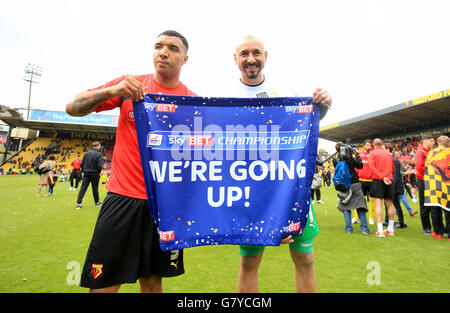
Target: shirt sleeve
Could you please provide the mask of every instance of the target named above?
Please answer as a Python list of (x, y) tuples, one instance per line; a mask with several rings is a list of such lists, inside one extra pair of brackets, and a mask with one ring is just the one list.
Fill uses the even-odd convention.
[(415, 165), (416, 169), (419, 168), (419, 169), (424, 167), (425, 165), (425, 155), (422, 150), (421, 150), (416, 153), (416, 160)]
[[(121, 106), (122, 102), (122, 98), (120, 97), (114, 97), (97, 106), (95, 110), (96, 113), (103, 111), (112, 110), (116, 108)], [(130, 75), (124, 75), (108, 82), (106, 84), (87, 90), (90, 91), (94, 91), (99, 90), (110, 87), (116, 85)]]
[(355, 153), (355, 158), (350, 158), (352, 159), (354, 163), (354, 167), (357, 169), (361, 169), (363, 168), (363, 164), (361, 159), (359, 155)]
[(319, 107), (320, 105), (320, 120), (322, 120), (326, 115), (329, 109), (329, 106), (320, 104)]
[(80, 163), (80, 169), (82, 172), (84, 168), (82, 167), (84, 167), (85, 157), (86, 153), (84, 156), (83, 154), (83, 157)]
[(101, 153), (100, 152), (98, 159), (98, 171), (101, 172), (103, 167), (103, 157)]

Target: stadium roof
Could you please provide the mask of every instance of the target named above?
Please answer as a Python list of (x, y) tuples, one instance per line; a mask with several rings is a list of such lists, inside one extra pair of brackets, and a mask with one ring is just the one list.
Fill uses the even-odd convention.
[(353, 143), (360, 143), (368, 138), (373, 139), (377, 137), (384, 138), (395, 136), (402, 133), (415, 132), (418, 130), (428, 130), (434, 128), (450, 128), (450, 88), (436, 93), (412, 100), (380, 110), (320, 128), (319, 137), (325, 139), (336, 142), (345, 140), (350, 137)]
[(116, 116), (96, 114), (90, 114), (84, 117), (73, 117), (64, 112), (37, 110), (30, 110), (30, 119), (25, 119), (22, 114), (11, 108), (1, 105), (0, 106), (0, 119), (12, 127), (17, 127), (28, 128), (36, 130), (71, 131), (106, 133), (115, 133), (117, 127), (118, 117)]

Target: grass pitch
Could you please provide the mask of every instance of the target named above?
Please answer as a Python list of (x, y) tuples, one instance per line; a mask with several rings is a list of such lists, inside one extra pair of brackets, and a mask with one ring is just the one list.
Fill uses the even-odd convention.
[[(54, 196), (36, 198), (38, 175), (0, 176), (0, 293), (84, 293), (88, 290), (77, 285), (80, 273), (99, 210), (94, 205), (91, 188), (87, 191), (81, 211), (75, 209), (77, 192), (69, 191), (69, 184), (58, 182), (55, 187)], [(396, 237), (377, 238), (374, 234), (362, 235), (358, 225), (354, 225), (354, 234), (345, 233), (343, 214), (337, 210), (337, 200), (333, 189), (322, 188), (322, 200), (326, 203), (314, 205), (320, 231), (314, 242), (315, 267), (319, 293), (450, 293), (450, 272), (447, 267), (450, 256), (450, 243), (447, 239), (439, 240), (423, 234), (419, 216), (405, 217), (408, 228), (396, 230)], [(164, 293), (224, 293), (235, 292), (239, 267), (239, 246), (207, 246), (185, 249), (185, 275), (163, 280)], [(279, 247), (267, 247), (259, 272), (259, 291), (263, 293), (295, 293), (292, 262), (286, 245)], [(123, 285), (119, 292), (139, 292), (139, 283)], [(104, 198), (107, 192), (100, 187), (100, 199)], [(418, 204), (410, 202), (413, 208), (418, 211)], [(370, 225), (371, 231), (375, 233), (376, 225)]]

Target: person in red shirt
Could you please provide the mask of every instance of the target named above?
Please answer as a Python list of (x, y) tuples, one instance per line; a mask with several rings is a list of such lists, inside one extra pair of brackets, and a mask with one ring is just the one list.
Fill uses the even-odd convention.
[(425, 236), (426, 235), (431, 235), (431, 223), (430, 219), (431, 211), (430, 207), (424, 205), (424, 182), (425, 162), (428, 154), (431, 149), (433, 149), (435, 142), (433, 137), (428, 134), (422, 135), (422, 144), (420, 144), (416, 152), (415, 157), (415, 164), (417, 184), (419, 195), (419, 204), (421, 221)]
[[(393, 204), (394, 194), (393, 177), (394, 165), (393, 156), (383, 148), (383, 141), (377, 137), (373, 142), (374, 149), (370, 152), (368, 164), (372, 174), (372, 180), (370, 193), (373, 198), (375, 198), (375, 207), (377, 223), (377, 228), (376, 237), (385, 237), (385, 233), (391, 236), (395, 236), (394, 229), (394, 209)], [(383, 199), (388, 211), (388, 228), (383, 231)]]
[[(69, 188), (70, 192), (71, 190), (76, 191), (81, 180), (81, 161), (79, 157), (76, 157), (78, 158), (73, 161), (72, 161), (71, 165), (73, 168), (69, 178), (70, 184), (71, 187)], [(73, 181), (75, 178), (75, 185), (74, 187)]]
[(78, 94), (66, 106), (66, 112), (73, 116), (83, 116), (95, 112), (120, 108), (115, 147), (113, 154), (111, 174), (107, 185), (108, 193), (103, 202), (87, 254), (80, 281), (81, 286), (90, 288), (90, 292), (117, 292), (123, 283), (134, 283), (139, 280), (142, 292), (162, 292), (162, 278), (184, 274), (183, 251), (177, 250), (164, 252), (160, 249), (157, 229), (149, 213), (145, 183), (139, 152), (132, 102), (142, 100), (146, 93), (197, 96), (179, 80), (182, 66), (188, 61), (188, 43), (184, 36), (175, 31), (165, 31), (158, 36), (154, 45), (153, 56), (154, 74), (134, 76), (123, 76), (109, 82), (104, 85)]
[[(373, 149), (372, 139), (366, 139), (363, 143), (363, 151), (359, 153), (359, 155), (363, 164), (363, 168), (359, 169), (355, 168), (356, 171), (359, 177), (359, 181), (361, 182), (363, 194), (367, 197), (367, 201), (369, 202), (369, 224), (374, 225), (373, 216), (375, 209), (375, 202), (374, 198), (370, 196), (370, 188), (372, 180), (372, 175), (368, 164), (368, 160), (369, 154)], [(359, 221), (358, 216), (355, 211), (354, 216), (354, 220)]]

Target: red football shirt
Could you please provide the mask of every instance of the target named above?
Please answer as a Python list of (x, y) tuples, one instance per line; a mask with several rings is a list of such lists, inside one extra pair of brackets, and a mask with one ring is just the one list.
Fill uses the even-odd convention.
[(356, 171), (359, 177), (359, 180), (368, 182), (372, 181), (372, 176), (370, 168), (368, 164), (369, 160), (369, 153), (365, 152), (367, 151), (363, 151), (359, 153), (360, 158), (363, 164), (363, 167), (364, 168), (360, 169), (355, 168)]
[(76, 173), (80, 173), (81, 171), (81, 160), (77, 159), (75, 159), (71, 164), (73, 168), (73, 172)]
[[(107, 184), (107, 189), (112, 192), (134, 198), (143, 199), (147, 199), (144, 176), (140, 156), (134, 119), (132, 100), (128, 98), (115, 97), (101, 104), (96, 108), (96, 112), (115, 109), (120, 106), (120, 113), (116, 135), (115, 147), (113, 153), (111, 174)], [(156, 82), (153, 74), (134, 76), (137, 80), (141, 82), (146, 92), (156, 94), (197, 96), (182, 83), (173, 88), (164, 87)], [(118, 84), (128, 76), (123, 76), (109, 82), (104, 85), (90, 90), (98, 90)]]
[(415, 156), (415, 160), (416, 178), (419, 179), (424, 179), (425, 167), (425, 163), (429, 150), (425, 148), (421, 143), (417, 150)]
[(71, 166), (72, 164), (73, 169), (78, 170), (81, 168), (81, 161), (79, 159), (75, 159), (77, 160), (72, 161)]
[(386, 177), (393, 181), (394, 162), (392, 154), (391, 154), (386, 150), (380, 147), (376, 147), (369, 153), (369, 162), (368, 162), (371, 172), (373, 179), (377, 179), (382, 180)]

